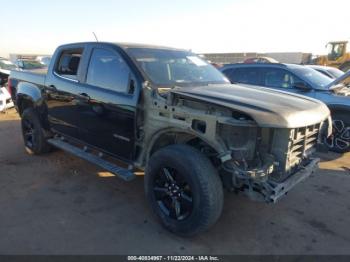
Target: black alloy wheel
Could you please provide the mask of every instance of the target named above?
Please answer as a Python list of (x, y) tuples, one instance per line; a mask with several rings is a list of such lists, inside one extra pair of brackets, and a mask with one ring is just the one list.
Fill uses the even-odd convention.
[(21, 118), (22, 134), (26, 151), (30, 154), (41, 154), (49, 152), (51, 150), (51, 146), (47, 142), (47, 137), (45, 136), (45, 132), (42, 126), (39, 118), (37, 113), (34, 108), (28, 108), (23, 111)]
[(30, 119), (23, 119), (22, 122), (22, 130), (24, 142), (25, 146), (32, 150), (34, 150), (33, 149), (35, 145), (35, 141), (34, 132), (35, 132), (34, 125), (31, 121)]
[(202, 153), (189, 145), (177, 144), (162, 148), (153, 154), (148, 163), (145, 174), (145, 192), (154, 212), (160, 220), (163, 226), (170, 231), (181, 236), (192, 236), (207, 230), (216, 223), (222, 212), (224, 199), (223, 192), (223, 186), (218, 172), (209, 159)]
[(183, 220), (187, 218), (191, 215), (193, 208), (193, 198), (191, 188), (186, 180), (177, 170), (172, 168), (164, 167), (159, 173), (154, 181), (153, 189), (155, 196), (155, 198), (160, 208), (165, 215), (171, 218), (179, 221)]

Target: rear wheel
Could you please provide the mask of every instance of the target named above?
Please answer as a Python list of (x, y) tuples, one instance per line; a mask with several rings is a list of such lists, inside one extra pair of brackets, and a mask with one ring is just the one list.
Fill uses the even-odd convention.
[(23, 111), (22, 118), (21, 117), (22, 134), (26, 150), (30, 154), (41, 154), (49, 152), (51, 148), (47, 141), (46, 136), (45, 138), (45, 133), (41, 125), (40, 120), (36, 112), (33, 108), (28, 108)]
[(332, 116), (333, 118), (333, 132), (331, 136), (326, 141), (326, 143), (330, 150), (339, 153), (344, 153), (349, 151), (350, 149), (350, 121), (349, 117), (346, 116), (345, 113), (337, 113)]
[(150, 160), (146, 171), (145, 182), (145, 191), (153, 209), (165, 227), (172, 232), (182, 236), (191, 236), (204, 231), (211, 227), (218, 219), (222, 213), (223, 203), (223, 187), (219, 176), (216, 170), (208, 159), (201, 153), (197, 150), (189, 146), (183, 145), (173, 145), (162, 149), (155, 153)]

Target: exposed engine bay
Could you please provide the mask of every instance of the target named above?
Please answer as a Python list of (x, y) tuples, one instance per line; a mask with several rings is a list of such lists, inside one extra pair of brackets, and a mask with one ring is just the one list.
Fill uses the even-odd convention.
[[(240, 110), (235, 110), (235, 105), (231, 102), (231, 108), (221, 104), (220, 101), (203, 101), (203, 95), (192, 95), (175, 90), (175, 91), (158, 95), (153, 94), (152, 109), (143, 121), (151, 123), (146, 125), (145, 135), (152, 134), (163, 127), (171, 126), (173, 130), (169, 131), (155, 143), (156, 149), (171, 143), (188, 143), (197, 148), (209, 157), (219, 171), (225, 187), (231, 191), (241, 192), (258, 201), (275, 202), (297, 183), (309, 176), (317, 166), (319, 160), (312, 157), (317, 147), (321, 145), (324, 137), (331, 135), (331, 117), (324, 119), (325, 114), (329, 116), (329, 110), (321, 104), (319, 112), (314, 113), (317, 121), (323, 113), (323, 121), (318, 122), (313, 121), (309, 125), (293, 127), (293, 123), (289, 123), (289, 117), (294, 121), (296, 117), (288, 113), (284, 115), (271, 108), (270, 116), (278, 113), (278, 117), (263, 118), (275, 120), (281, 118), (288, 123), (285, 128), (278, 126), (279, 123), (258, 123), (252, 114), (248, 114)], [(304, 119), (310, 119), (310, 112), (304, 112)], [(251, 106), (250, 110), (258, 111), (255, 106)], [(182, 134), (180, 130), (188, 131)]]

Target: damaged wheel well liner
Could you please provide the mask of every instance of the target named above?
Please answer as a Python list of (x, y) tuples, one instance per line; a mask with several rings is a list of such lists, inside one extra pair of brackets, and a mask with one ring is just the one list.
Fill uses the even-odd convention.
[(218, 156), (224, 153), (226, 149), (224, 145), (212, 145), (206, 141), (201, 137), (194, 133), (181, 130), (170, 129), (166, 129), (154, 135), (148, 147), (148, 149), (144, 158), (145, 164), (151, 156), (160, 149), (173, 144), (186, 144), (196, 148), (209, 157), (212, 157), (213, 155)]

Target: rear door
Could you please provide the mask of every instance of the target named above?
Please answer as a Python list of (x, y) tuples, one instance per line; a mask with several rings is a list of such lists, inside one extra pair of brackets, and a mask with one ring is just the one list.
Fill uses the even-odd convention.
[(82, 94), (79, 83), (81, 82), (82, 70), (81, 70), (84, 57), (85, 47), (83, 46), (74, 46), (64, 49), (58, 50), (56, 56), (56, 62), (51, 65), (49, 70), (49, 74), (46, 81), (44, 90), (46, 98), (48, 110), (48, 118), (51, 128), (56, 132), (68, 137), (79, 139), (79, 130), (80, 108), (85, 99), (81, 94)]
[(261, 79), (260, 72), (259, 68), (255, 67), (244, 67), (242, 68), (229, 68), (223, 71), (223, 72), (233, 84), (238, 83), (253, 85), (260, 85), (261, 83)]
[(80, 110), (80, 126), (81, 138), (87, 143), (101, 150), (125, 160), (129, 160), (133, 158), (136, 132), (136, 114), (140, 85), (130, 67), (130, 62), (126, 61), (121, 52), (111, 47), (96, 44), (90, 51), (90, 59), (87, 67), (85, 79), (83, 85), (83, 91), (88, 100)]

